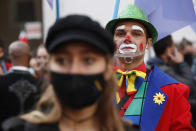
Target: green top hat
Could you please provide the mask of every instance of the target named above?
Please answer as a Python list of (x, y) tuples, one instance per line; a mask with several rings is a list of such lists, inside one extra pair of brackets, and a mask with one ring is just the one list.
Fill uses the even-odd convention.
[(148, 23), (148, 19), (144, 12), (138, 7), (134, 5), (128, 5), (120, 14), (118, 18), (116, 19), (114, 19), (108, 22), (106, 26), (106, 30), (107, 30), (112, 33), (114, 33), (114, 29), (117, 23), (121, 21), (128, 20), (133, 20), (138, 22), (145, 26), (147, 30), (149, 37), (153, 38), (152, 39), (152, 43), (154, 44), (156, 42), (158, 35), (156, 28), (149, 22)]

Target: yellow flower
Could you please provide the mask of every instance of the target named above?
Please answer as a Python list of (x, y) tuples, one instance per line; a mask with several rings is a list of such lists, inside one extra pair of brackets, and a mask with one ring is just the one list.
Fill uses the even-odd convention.
[(163, 93), (162, 95), (159, 91), (159, 93), (155, 93), (157, 94), (153, 96), (155, 98), (153, 100), (154, 102), (160, 104), (158, 105), (163, 104), (163, 101), (165, 101), (165, 97)]

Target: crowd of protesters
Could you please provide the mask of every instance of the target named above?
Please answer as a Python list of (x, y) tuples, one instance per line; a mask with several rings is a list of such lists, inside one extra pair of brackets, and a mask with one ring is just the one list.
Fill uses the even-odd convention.
[[(139, 130), (144, 131), (194, 131), (196, 126), (196, 47), (189, 41), (184, 39), (178, 44), (174, 44), (171, 34), (157, 41), (158, 33), (154, 25), (149, 22), (145, 13), (138, 7), (134, 5), (128, 5), (119, 13), (119, 17), (108, 22), (105, 29), (99, 25), (99, 23), (84, 15), (71, 15), (58, 19), (50, 28), (44, 44), (40, 44), (36, 52), (36, 56), (32, 57), (30, 46), (26, 43), (17, 40), (11, 43), (8, 48), (8, 57), (5, 57), (4, 42), (0, 41), (0, 126), (0, 130), (5, 131), (67, 131), (71, 130), (84, 131), (135, 131)], [(145, 52), (152, 46), (156, 56), (147, 60), (147, 64), (144, 61)]]

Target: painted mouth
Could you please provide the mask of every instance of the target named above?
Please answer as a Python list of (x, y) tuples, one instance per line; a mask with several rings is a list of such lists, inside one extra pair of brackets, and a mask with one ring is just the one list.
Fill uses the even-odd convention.
[(120, 45), (119, 50), (120, 55), (121, 54), (132, 53), (136, 53), (137, 49), (137, 46), (134, 44), (124, 44), (124, 43)]
[(129, 47), (125, 47), (121, 50), (131, 50), (135, 48)]

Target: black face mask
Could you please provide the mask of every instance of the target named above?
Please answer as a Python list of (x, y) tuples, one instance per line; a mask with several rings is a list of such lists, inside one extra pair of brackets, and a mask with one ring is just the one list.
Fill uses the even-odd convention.
[(100, 96), (102, 91), (103, 91), (105, 86), (105, 82), (103, 73), (99, 74), (91, 75), (81, 75), (65, 74), (53, 72), (51, 72), (51, 82), (54, 88), (54, 90), (62, 105), (64, 105), (74, 109), (79, 109), (93, 104), (97, 101)]

